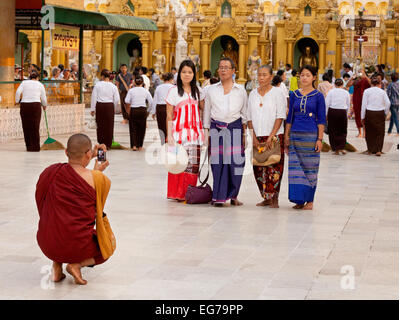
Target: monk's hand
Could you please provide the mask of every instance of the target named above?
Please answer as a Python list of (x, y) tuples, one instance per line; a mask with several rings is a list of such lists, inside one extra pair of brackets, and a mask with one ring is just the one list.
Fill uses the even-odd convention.
[(272, 148), (273, 140), (274, 136), (269, 136), (266, 142), (266, 149), (269, 150)]
[(100, 149), (104, 150), (104, 152), (107, 152), (107, 148), (105, 144), (99, 144), (95, 145), (95, 146), (93, 150), (93, 153), (92, 158), (93, 158), (97, 157), (98, 153), (99, 148)]
[(152, 114), (152, 119), (155, 120), (156, 116), (155, 114)]
[(43, 110), (46, 110), (47, 107), (45, 106), (43, 106)]
[(94, 170), (98, 170), (102, 172), (103, 171), (109, 166), (109, 162), (108, 160), (104, 162), (98, 162), (97, 158), (95, 161)]
[(91, 116), (93, 116), (94, 118), (95, 113), (96, 112), (92, 111), (90, 112)]
[(320, 153), (322, 149), (322, 141), (318, 140), (317, 141), (315, 147), (315, 151), (318, 153)]

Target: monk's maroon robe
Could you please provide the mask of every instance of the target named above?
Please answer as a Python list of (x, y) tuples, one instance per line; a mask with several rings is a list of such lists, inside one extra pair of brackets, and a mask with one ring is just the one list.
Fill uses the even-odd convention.
[(50, 259), (56, 262), (63, 263), (77, 263), (89, 258), (95, 258), (96, 264), (104, 263), (98, 244), (95, 228), (96, 206), (96, 193), (93, 187), (88, 184), (69, 164), (63, 164), (59, 163), (51, 166), (44, 170), (40, 176), (36, 188), (36, 201), (40, 217), (37, 235), (37, 239), (39, 246), (45, 255)]

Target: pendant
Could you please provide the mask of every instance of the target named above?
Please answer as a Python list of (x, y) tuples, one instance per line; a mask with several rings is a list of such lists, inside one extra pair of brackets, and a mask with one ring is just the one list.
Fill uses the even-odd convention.
[(260, 106), (261, 107), (263, 107), (263, 103), (261, 101)]
[(311, 113), (309, 113), (309, 115), (311, 118), (313, 114)]

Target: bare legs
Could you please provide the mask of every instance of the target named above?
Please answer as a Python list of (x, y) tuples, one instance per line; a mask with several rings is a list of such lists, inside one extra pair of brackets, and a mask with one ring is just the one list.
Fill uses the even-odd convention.
[(52, 281), (55, 282), (59, 282), (63, 280), (66, 276), (63, 272), (62, 267), (62, 263), (54, 262), (53, 260), (53, 265)]

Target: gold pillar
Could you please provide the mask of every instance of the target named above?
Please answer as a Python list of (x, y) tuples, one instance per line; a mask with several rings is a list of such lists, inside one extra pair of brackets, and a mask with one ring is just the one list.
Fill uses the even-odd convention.
[(336, 55), (335, 72), (335, 76), (337, 79), (340, 78), (340, 70), (342, 66), (342, 52), (343, 44), (345, 40), (337, 40), (336, 51)]
[(244, 41), (240, 41), (238, 42), (239, 46), (239, 67), (238, 65), (239, 71), (239, 76), (238, 80), (235, 81), (240, 84), (244, 84), (246, 82), (245, 73), (245, 61), (246, 43), (248, 42)]
[(103, 34), (103, 39), (105, 56), (104, 67), (105, 69), (112, 70), (113, 68), (113, 58), (112, 60), (113, 52), (112, 48), (113, 40), (113, 36), (114, 32), (112, 31), (105, 31)]
[(379, 63), (382, 64), (386, 64), (387, 54), (387, 38), (385, 37), (383, 38), (381, 38), (381, 47), (382, 45), (381, 53), (379, 59)]
[[(396, 49), (395, 54), (396, 52), (395, 56), (396, 58), (394, 68), (395, 69), (397, 70), (399, 67), (399, 35), (397, 35), (395, 39), (396, 39)], [(398, 23), (399, 25), (399, 22)]]
[(27, 33), (29, 38), (28, 39), (31, 43), (31, 63), (40, 66), (40, 60), (41, 36), (39, 32), (40, 31), (33, 30)]
[(319, 71), (320, 73), (324, 73), (325, 68), (326, 64), (326, 45), (328, 42), (328, 40), (320, 40), (319, 43), (320, 43), (319, 60)]
[(397, 56), (398, 52), (396, 52), (396, 47), (395, 38), (396, 34), (395, 27), (395, 21), (393, 20), (388, 20), (390, 21), (386, 21), (387, 37), (387, 51), (386, 49), (387, 55), (386, 60), (385, 62), (389, 64), (394, 68), (395, 66), (396, 54)]
[[(154, 37), (154, 42), (153, 49), (156, 50), (161, 49), (162, 51), (163, 43), (162, 35), (165, 28), (165, 25), (162, 23), (159, 24), (157, 24), (158, 29), (159, 30), (155, 32)], [(151, 51), (151, 55), (152, 57), (152, 53)], [(151, 67), (149, 66), (145, 65), (148, 67)], [(161, 53), (165, 54), (164, 52)], [(153, 64), (154, 63), (150, 64), (153, 65)]]
[(293, 50), (295, 39), (291, 38), (293, 39), (286, 39), (287, 43), (287, 56), (285, 61), (290, 64), (293, 65), (294, 54)]
[(171, 68), (170, 63), (171, 44), (169, 40), (166, 44), (166, 53), (165, 55), (166, 59), (165, 70), (166, 72), (170, 72)]
[[(0, 81), (14, 81), (15, 48), (16, 41), (15, 36), (15, 1), (11, 0), (0, 2), (0, 33), (3, 34), (0, 53)], [(0, 85), (0, 95), (1, 97), (0, 106), (14, 105), (14, 84), (8, 85)]]
[[(209, 64), (209, 58), (210, 54), (209, 50), (209, 46), (211, 42), (212, 41), (208, 39), (206, 40), (201, 40), (201, 58), (202, 72), (210, 69)], [(202, 76), (201, 77), (202, 79)]]

